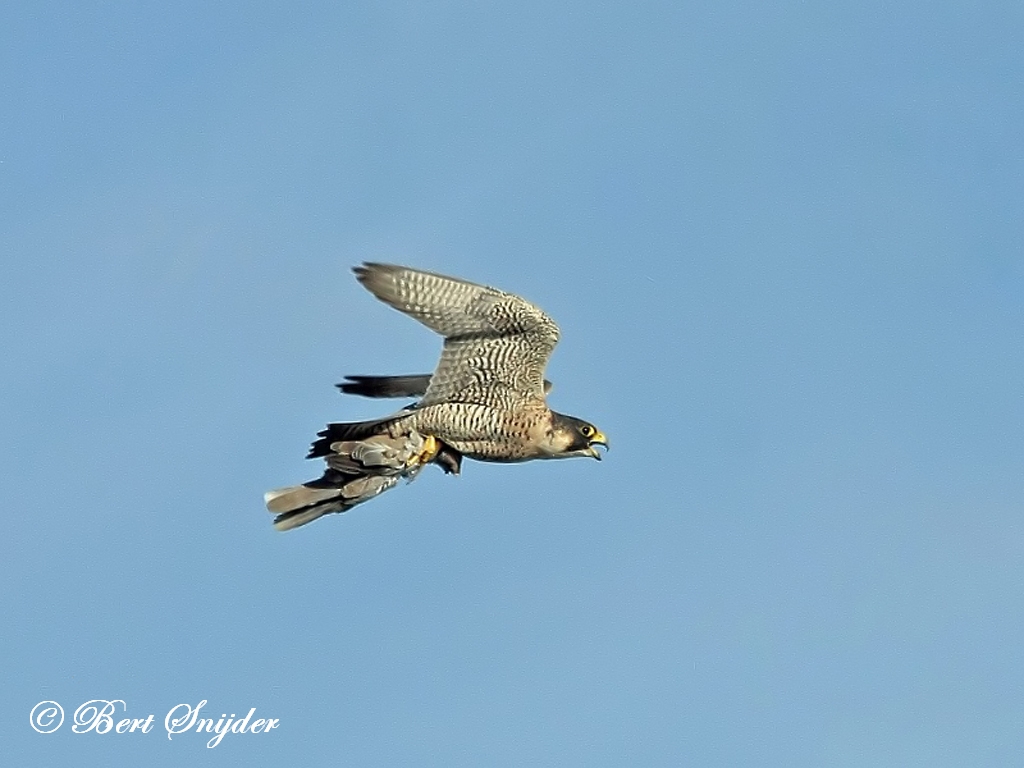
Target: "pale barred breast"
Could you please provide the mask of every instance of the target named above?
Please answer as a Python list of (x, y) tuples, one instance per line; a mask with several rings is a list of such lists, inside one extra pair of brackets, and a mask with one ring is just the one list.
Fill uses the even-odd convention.
[(444, 403), (413, 410), (408, 418), (401, 420), (422, 433), (432, 435), (454, 446), (456, 441), (492, 439), (501, 432), (503, 411), (485, 405), (462, 403)]
[(532, 408), (508, 410), (473, 404), (450, 403), (425, 408), (410, 416), (416, 429), (436, 437), (470, 458), (494, 461), (519, 461), (542, 455), (537, 444), (538, 435), (543, 435), (550, 424), (550, 412), (545, 408)]

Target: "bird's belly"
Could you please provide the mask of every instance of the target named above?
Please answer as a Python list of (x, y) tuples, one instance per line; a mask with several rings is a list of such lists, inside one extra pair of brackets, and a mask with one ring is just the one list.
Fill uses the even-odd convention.
[(537, 456), (536, 451), (529, 446), (518, 444), (511, 444), (507, 441), (493, 440), (477, 440), (475, 441), (456, 441), (448, 444), (468, 458), (480, 461), (503, 463), (514, 463), (528, 460)]
[(431, 434), (467, 457), (481, 461), (498, 462), (518, 462), (537, 457), (539, 453), (534, 441), (535, 424), (538, 420), (532, 414), (514, 411), (504, 411), (490, 407), (472, 404), (452, 404), (447, 407), (440, 405), (435, 413), (422, 412), (417, 420), (417, 429), (426, 434)]

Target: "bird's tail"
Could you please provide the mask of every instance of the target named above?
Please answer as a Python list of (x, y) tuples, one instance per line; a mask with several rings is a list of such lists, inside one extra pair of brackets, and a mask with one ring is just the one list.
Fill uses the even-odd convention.
[(344, 475), (328, 470), (324, 478), (301, 485), (272, 490), (265, 493), (265, 503), (270, 512), (276, 514), (273, 525), (277, 530), (286, 531), (307, 524), (326, 514), (344, 512), (358, 504), (382, 493), (398, 483), (400, 477), (374, 474), (356, 476)]
[(375, 438), (386, 432), (388, 427), (401, 418), (408, 415), (408, 412), (400, 412), (384, 418), (360, 422), (331, 423), (323, 430), (317, 433), (319, 439), (312, 444), (306, 458), (317, 458), (330, 456), (335, 451), (331, 448), (334, 444), (345, 441), (358, 441)]
[[(358, 440), (335, 440), (341, 430), (350, 435), (353, 430), (363, 429), (367, 423), (331, 425), (321, 433), (322, 439), (315, 444), (311, 454), (325, 457), (327, 467), (322, 477), (304, 484), (270, 491), (264, 495), (268, 510), (277, 515), (273, 524), (279, 530), (288, 530), (308, 523), (326, 514), (345, 511), (390, 489), (402, 478), (409, 480), (415, 478), (425, 464), (435, 459), (443, 449), (440, 441), (413, 431), (398, 437), (381, 434)], [(458, 472), (461, 456), (450, 450), (441, 463), (447, 472)]]

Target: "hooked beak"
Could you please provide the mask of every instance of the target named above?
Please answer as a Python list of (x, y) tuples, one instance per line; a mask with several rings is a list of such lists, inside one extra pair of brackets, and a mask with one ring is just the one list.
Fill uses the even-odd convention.
[(597, 431), (588, 442), (588, 455), (598, 460), (602, 460), (602, 456), (594, 446), (596, 445), (600, 445), (605, 448), (606, 452), (608, 449), (608, 442), (606, 437), (603, 432)]

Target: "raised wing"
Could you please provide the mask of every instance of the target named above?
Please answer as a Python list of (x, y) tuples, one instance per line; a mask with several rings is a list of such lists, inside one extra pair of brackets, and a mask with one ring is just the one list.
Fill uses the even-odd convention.
[(543, 372), (559, 335), (558, 326), (543, 311), (520, 297), (496, 289), (441, 275), (388, 264), (367, 263), (354, 269), (358, 280), (380, 300), (413, 317), (446, 338), (442, 355), (421, 402), (423, 406), (441, 402), (457, 401), (509, 406), (521, 400), (544, 400)]

